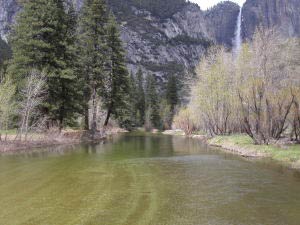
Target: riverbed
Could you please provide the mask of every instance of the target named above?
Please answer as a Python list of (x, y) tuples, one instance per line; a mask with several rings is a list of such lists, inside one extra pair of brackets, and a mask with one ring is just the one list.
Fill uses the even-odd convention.
[(197, 140), (184, 137), (133, 133), (118, 135), (100, 144), (68, 146), (38, 149), (27, 152), (15, 154), (0, 154), (0, 225), (132, 225), (264, 225), (300, 225), (300, 172), (288, 170), (265, 160), (251, 161), (209, 147)]

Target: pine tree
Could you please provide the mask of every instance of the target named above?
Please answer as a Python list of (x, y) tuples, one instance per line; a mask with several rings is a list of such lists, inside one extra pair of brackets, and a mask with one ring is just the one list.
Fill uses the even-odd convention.
[(172, 125), (173, 120), (175, 113), (175, 109), (179, 102), (178, 91), (179, 87), (178, 80), (177, 80), (175, 75), (172, 75), (168, 77), (168, 79), (166, 87), (166, 107), (164, 108), (168, 108), (169, 112), (165, 111), (164, 114), (164, 124), (165, 128), (170, 129)]
[(34, 70), (43, 71), (47, 76), (46, 86), (47, 90), (47, 97), (46, 101), (43, 105), (43, 113), (50, 117), (53, 122), (57, 122), (62, 129), (63, 122), (68, 115), (73, 115), (75, 108), (71, 105), (76, 105), (75, 98), (73, 94), (78, 91), (73, 90), (76, 86), (77, 78), (74, 74), (71, 62), (75, 56), (70, 52), (70, 47), (73, 43), (74, 39), (73, 34), (75, 23), (66, 12), (63, 0), (29, 0), (24, 3), (22, 12), (18, 15), (16, 23), (11, 36), (11, 40), (13, 53), (13, 58), (8, 70), (9, 74), (17, 84), (17, 90), (21, 90), (26, 77)]
[(172, 76), (169, 76), (166, 88), (166, 96), (167, 102), (170, 106), (172, 111), (174, 111), (175, 108), (178, 103), (179, 99), (178, 98), (178, 86), (177, 82), (178, 82), (175, 75), (170, 75)]
[(141, 69), (140, 67), (136, 75), (136, 83), (137, 93), (135, 97), (137, 99), (136, 103), (137, 117), (138, 124), (139, 126), (143, 126), (145, 122), (145, 114), (146, 108), (144, 84), (144, 77)]
[(0, 84), (3, 81), (6, 73), (7, 65), (7, 61), (10, 59), (11, 55), (11, 50), (9, 46), (5, 41), (1, 39), (1, 36), (0, 39)]
[(5, 41), (1, 39), (1, 36), (0, 39), (0, 68), (5, 64), (3, 63), (11, 57), (11, 51), (9, 46)]
[(157, 84), (154, 75), (149, 75), (147, 76), (146, 85), (146, 111), (148, 115), (147, 117), (146, 124), (147, 127), (145, 128), (149, 128), (149, 129), (153, 127), (156, 128), (160, 128), (161, 123), (160, 112), (159, 99), (158, 95)]
[[(105, 66), (107, 59), (107, 53), (108, 49), (106, 41), (106, 29), (108, 17), (107, 14), (107, 9), (105, 0), (86, 0), (84, 2), (80, 19), (79, 38), (79, 43), (80, 49), (79, 53), (80, 63), (80, 71), (85, 81), (84, 92), (84, 106), (85, 128), (94, 132), (95, 132), (97, 127), (96, 120), (96, 110), (97, 106), (96, 101), (101, 88), (104, 87), (104, 80), (106, 75)], [(92, 127), (89, 126), (89, 102), (92, 101)]]
[(115, 18), (111, 13), (109, 19), (107, 30), (107, 43), (109, 55), (108, 65), (109, 71), (108, 75), (105, 78), (104, 87), (101, 94), (104, 106), (107, 110), (107, 114), (104, 126), (107, 126), (111, 115), (114, 115), (121, 123), (130, 118), (129, 109), (129, 78), (127, 69), (125, 61), (125, 53)]
[(50, 88), (55, 90), (57, 86), (59, 87), (57, 92), (50, 99), (56, 100), (57, 112), (57, 116), (59, 120), (60, 127), (68, 125), (74, 125), (74, 122), (78, 115), (82, 110), (83, 93), (82, 92), (83, 82), (81, 78), (77, 69), (78, 67), (78, 58), (76, 57), (76, 53), (77, 23), (77, 16), (76, 12), (72, 3), (69, 3), (66, 10), (65, 25), (64, 31), (65, 53), (62, 58), (63, 64), (62, 70), (60, 75), (53, 79)]

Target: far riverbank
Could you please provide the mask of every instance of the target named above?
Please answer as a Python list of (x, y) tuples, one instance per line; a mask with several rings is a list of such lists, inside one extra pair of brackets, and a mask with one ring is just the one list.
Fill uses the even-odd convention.
[(115, 134), (127, 132), (126, 130), (118, 128), (111, 128), (100, 132), (100, 131), (95, 134), (94, 138), (91, 137), (88, 131), (82, 130), (64, 130), (60, 132), (56, 131), (49, 132), (45, 133), (33, 133), (29, 134), (27, 140), (19, 140), (16, 137), (16, 133), (12, 132), (1, 136), (0, 147), (0, 153), (7, 152), (15, 152), (33, 149), (34, 148), (38, 148), (55, 146), (62, 145), (74, 145), (82, 143), (91, 142), (95, 142), (103, 140), (110, 136)]

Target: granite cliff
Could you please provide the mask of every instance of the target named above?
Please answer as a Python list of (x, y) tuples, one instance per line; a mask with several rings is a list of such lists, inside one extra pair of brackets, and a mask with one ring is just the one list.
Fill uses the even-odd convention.
[(300, 37), (300, 0), (247, 0), (243, 7), (243, 21), (242, 25), (243, 27), (243, 35), (244, 39), (251, 39), (255, 30), (258, 25), (268, 28), (274, 27), (278, 29), (283, 36), (290, 37)]
[[(128, 68), (135, 73), (140, 66), (147, 73), (153, 73), (163, 79), (169, 74), (186, 74), (191, 72), (198, 63), (208, 47), (215, 43), (224, 45), (231, 49), (234, 36), (239, 9), (238, 5), (229, 1), (225, 1), (206, 11), (201, 10), (198, 5), (182, 0), (108, 0), (109, 6), (116, 16), (120, 24), (122, 39), (127, 52), (127, 58)], [(261, 24), (266, 27), (277, 26), (284, 35), (291, 36), (300, 36), (300, 0), (247, 0), (242, 11), (242, 30), (243, 38), (247, 39), (251, 38), (257, 26)], [(17, 13), (21, 8), (17, 0), (0, 0), (0, 33), (3, 38), (7, 36)], [(78, 10), (79, 10), (83, 0), (69, 0), (75, 3)]]

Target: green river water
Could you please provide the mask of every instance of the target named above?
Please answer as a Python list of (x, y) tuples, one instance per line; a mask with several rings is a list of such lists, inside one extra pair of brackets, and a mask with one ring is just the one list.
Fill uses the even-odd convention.
[(253, 162), (228, 154), (223, 153), (219, 150), (208, 148), (197, 140), (179, 137), (157, 135), (127, 134), (114, 137), (113, 139), (97, 145), (84, 145), (72, 147), (60, 147), (37, 150), (25, 153), (0, 155), (0, 225), (7, 225), (290, 225), (300, 225), (300, 175), (295, 171), (289, 171), (269, 162)]

